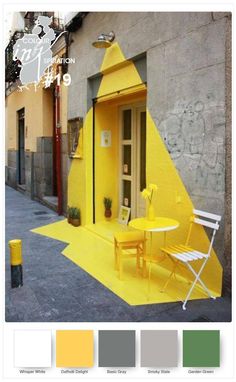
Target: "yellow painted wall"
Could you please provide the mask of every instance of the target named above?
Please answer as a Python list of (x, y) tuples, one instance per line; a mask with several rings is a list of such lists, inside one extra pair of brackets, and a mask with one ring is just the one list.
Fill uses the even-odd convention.
[[(53, 94), (51, 88), (44, 89), (42, 85), (38, 86), (36, 92), (33, 85), (29, 85), (28, 88), (20, 92), (17, 87), (6, 99), (6, 128), (7, 132), (6, 137), (6, 151), (10, 149), (17, 150), (18, 148), (18, 116), (16, 112), (25, 107), (25, 150), (35, 152), (37, 148), (37, 137), (49, 137), (53, 135)], [(61, 83), (60, 105), (61, 107), (61, 133), (67, 133), (67, 101), (68, 87)], [(63, 54), (65, 50), (63, 49), (58, 53), (58, 57)], [(56, 73), (56, 65), (54, 65), (54, 73)]]
[[(156, 216), (163, 216), (172, 218), (177, 220), (180, 224), (179, 228), (167, 233), (167, 244), (185, 243), (189, 227), (189, 222), (194, 206), (177, 170), (164, 144), (156, 126), (149, 112), (147, 110), (147, 165), (146, 169), (147, 173), (147, 184), (154, 183), (158, 185), (158, 190), (153, 199)], [(210, 289), (214, 290), (220, 294), (222, 285), (222, 267), (214, 251), (212, 251), (212, 255), (205, 268), (202, 278), (206, 283)], [(206, 253), (209, 246), (209, 240), (205, 230), (196, 224), (192, 232), (190, 244), (195, 248)], [(158, 252), (163, 243), (164, 234), (153, 234), (155, 251)], [(167, 260), (161, 264), (166, 268), (170, 268), (171, 264), (170, 260)], [(182, 269), (178, 271), (193, 279), (190, 273), (185, 271)], [(201, 261), (197, 265), (195, 261), (194, 269), (200, 269)]]
[[(118, 217), (118, 206), (119, 174), (119, 165), (118, 161), (119, 151), (119, 146), (118, 144), (119, 140), (118, 117), (118, 109), (117, 105), (111, 104), (110, 105), (105, 102), (96, 105), (96, 109), (95, 127), (96, 125), (95, 134), (95, 201), (96, 221), (104, 220), (104, 212), (103, 197), (110, 197), (112, 200), (112, 217)], [(111, 131), (111, 147), (101, 147), (101, 134), (103, 130), (107, 130)]]
[(43, 113), (42, 111), (43, 117), (43, 126), (42, 133), (44, 137), (49, 137), (53, 135), (53, 94), (52, 89), (48, 88), (42, 90), (43, 104)]
[(35, 92), (33, 87), (28, 86), (30, 90), (24, 90), (22, 93), (16, 90), (7, 97), (7, 110), (6, 114), (8, 134), (8, 138), (7, 149), (12, 149), (16, 150), (18, 147), (18, 137), (17, 133), (18, 119), (17, 111), (18, 111), (24, 107), (25, 109), (25, 149), (29, 151), (36, 151), (36, 136), (43, 136), (43, 102), (42, 91), (43, 90), (39, 89)]
[(93, 200), (92, 197), (92, 114), (92, 107), (87, 114), (83, 126), (83, 134), (85, 139), (83, 139), (83, 155), (82, 159), (71, 159), (71, 165), (70, 170), (68, 178), (68, 206), (72, 206), (80, 208), (81, 212), (81, 225), (92, 223)]

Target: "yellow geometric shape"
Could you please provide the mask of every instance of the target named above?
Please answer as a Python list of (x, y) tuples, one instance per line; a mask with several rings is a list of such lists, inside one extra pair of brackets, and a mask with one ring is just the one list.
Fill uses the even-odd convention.
[(101, 72), (104, 73), (108, 70), (117, 65), (123, 64), (122, 63), (126, 60), (118, 44), (119, 43), (113, 43), (111, 47), (107, 49), (106, 49), (102, 64), (102, 65), (100, 69)]
[[(33, 232), (60, 240), (66, 241), (71, 243), (61, 253), (80, 267), (114, 293), (130, 305), (141, 305), (157, 303), (162, 303), (182, 301), (185, 297), (189, 288), (188, 282), (182, 277), (178, 275), (178, 283), (172, 280), (169, 285), (166, 293), (161, 293), (161, 289), (165, 282), (169, 274), (169, 270), (163, 267), (163, 261), (159, 265), (153, 266), (150, 287), (150, 293), (148, 297), (148, 286), (147, 279), (142, 277), (142, 274), (136, 275), (136, 267), (133, 259), (127, 259), (124, 264), (123, 280), (119, 280), (118, 274), (114, 269), (114, 233), (122, 231), (129, 230), (129, 228), (121, 225), (115, 221), (109, 222), (100, 222), (92, 226), (75, 228), (68, 224), (65, 220), (42, 227), (33, 230)], [(201, 288), (197, 287), (192, 294), (190, 300), (208, 298)], [(217, 297), (221, 295), (213, 290), (211, 293)]]
[(94, 345), (93, 330), (56, 330), (56, 367), (66, 368), (79, 367), (92, 367), (94, 363)]
[[(107, 101), (96, 105), (95, 112), (95, 214), (96, 222), (103, 218), (103, 207), (102, 200), (104, 196), (112, 195), (115, 214), (112, 216), (117, 216), (118, 206), (119, 180), (118, 161), (119, 155), (118, 108), (120, 104), (119, 95), (121, 91), (133, 91), (143, 84), (136, 68), (132, 61), (126, 61), (117, 42), (106, 51), (101, 69), (103, 75), (97, 96), (103, 98)], [(167, 234), (167, 244), (176, 244), (185, 242), (189, 224), (189, 220), (194, 207), (190, 197), (161, 137), (155, 124), (148, 110), (147, 111), (146, 124), (147, 128), (146, 147), (146, 170), (147, 184), (153, 183), (158, 185), (158, 191), (153, 199), (156, 215), (174, 219), (180, 223), (179, 228)], [(113, 248), (107, 244), (105, 248), (101, 246), (105, 239), (95, 234), (96, 243), (86, 242), (85, 237), (91, 240), (91, 225), (89, 229), (80, 228), (76, 231), (82, 241), (77, 245), (73, 240), (63, 253), (73, 261), (79, 265), (130, 304), (141, 304), (147, 303), (144, 291), (146, 283), (130, 276), (130, 284), (122, 289), (121, 285), (113, 275)], [(84, 147), (85, 151), (83, 160), (72, 160), (68, 181), (68, 205), (81, 207), (82, 225), (92, 224), (93, 190), (92, 138), (93, 120), (92, 108), (86, 115), (84, 127)], [(222, 267), (214, 251), (213, 252), (202, 275), (203, 280), (214, 295), (220, 296), (222, 287)], [(209, 239), (203, 227), (197, 226), (193, 232), (193, 239), (190, 245), (203, 252), (209, 245)], [(158, 294), (155, 283), (156, 294), (149, 298), (156, 302), (176, 301), (180, 299), (176, 292), (179, 283), (171, 281), (167, 291), (172, 295), (168, 297)], [(151, 283), (155, 281), (155, 272), (158, 267), (157, 283), (167, 278), (173, 264), (167, 260), (156, 266), (152, 278)], [(100, 137), (103, 130), (110, 130), (112, 134), (111, 147), (107, 148), (101, 147)], [(163, 245), (163, 234), (153, 234), (153, 247), (157, 254), (160, 254), (160, 249)], [(178, 277), (188, 280), (190, 275), (185, 271), (181, 271)], [(108, 260), (101, 271), (99, 264), (103, 263), (103, 258)], [(94, 264), (95, 258), (99, 269), (95, 269)], [(199, 270), (200, 264), (196, 264), (195, 270)], [(203, 293), (199, 291), (201, 298), (205, 298)], [(87, 252), (87, 259), (82, 255)], [(117, 102), (114, 98), (117, 93)], [(132, 100), (132, 92), (129, 99)], [(182, 293), (182, 298), (186, 297)]]
[[(87, 114), (84, 121), (83, 130), (83, 135), (86, 139), (83, 138), (83, 148), (82, 159), (72, 159), (71, 165), (68, 177), (68, 206), (80, 208), (81, 212), (81, 220), (82, 224), (84, 224), (92, 219), (92, 147), (89, 143), (92, 139), (92, 107)], [(78, 148), (79, 151), (79, 145)]]
[(110, 71), (103, 75), (101, 83), (98, 92), (97, 96), (98, 98), (106, 95), (110, 93), (118, 92), (123, 89), (128, 89), (136, 86), (142, 84), (142, 81), (135, 66), (132, 62), (126, 61), (125, 64), (119, 66), (114, 68), (114, 70)]
[[(191, 217), (193, 213), (194, 206), (178, 172), (170, 156), (154, 122), (148, 110), (147, 111), (147, 145), (148, 149), (146, 169), (147, 173), (147, 184), (154, 183), (158, 185), (158, 191), (153, 202), (157, 216), (164, 216), (175, 219), (180, 223), (180, 228), (167, 234), (168, 244), (175, 244), (184, 243), (186, 239)], [(222, 283), (222, 267), (213, 249), (211, 256), (203, 272), (202, 277), (207, 286), (217, 294), (221, 295)], [(202, 226), (197, 225), (192, 232), (190, 245), (200, 251), (205, 252), (209, 246), (209, 240), (207, 234)], [(157, 249), (163, 246), (163, 240), (160, 236), (156, 236), (155, 245)], [(187, 278), (190, 276), (188, 271), (182, 271), (181, 275)], [(195, 270), (200, 270), (201, 262), (194, 266)], [(176, 194), (180, 197), (181, 202), (176, 202)], [(166, 264), (166, 268), (170, 270), (170, 264)]]

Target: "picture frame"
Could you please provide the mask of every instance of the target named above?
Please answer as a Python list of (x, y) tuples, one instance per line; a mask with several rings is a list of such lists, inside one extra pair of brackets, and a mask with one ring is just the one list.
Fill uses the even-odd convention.
[(121, 206), (119, 211), (118, 222), (121, 224), (127, 225), (129, 220), (131, 208), (125, 206)]
[(74, 159), (75, 158), (82, 159), (83, 157), (83, 118), (81, 117), (78, 117), (68, 120), (68, 153), (69, 157)]

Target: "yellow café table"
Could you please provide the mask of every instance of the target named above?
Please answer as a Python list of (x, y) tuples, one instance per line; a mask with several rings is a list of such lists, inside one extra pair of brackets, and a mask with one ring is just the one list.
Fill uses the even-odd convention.
[(147, 248), (146, 243), (144, 248), (143, 265), (143, 276), (146, 276), (146, 262), (148, 261), (150, 265), (149, 267), (148, 286), (148, 297), (150, 293), (150, 284), (151, 266), (152, 262), (158, 262), (154, 260), (152, 244), (152, 237), (153, 233), (162, 232), (164, 233), (164, 248), (166, 245), (166, 233), (179, 227), (179, 221), (170, 218), (162, 217), (157, 217), (151, 221), (144, 217), (134, 219), (129, 222), (129, 226), (135, 229), (140, 230), (144, 232), (146, 239), (146, 233), (150, 233), (150, 245), (149, 256), (147, 253)]

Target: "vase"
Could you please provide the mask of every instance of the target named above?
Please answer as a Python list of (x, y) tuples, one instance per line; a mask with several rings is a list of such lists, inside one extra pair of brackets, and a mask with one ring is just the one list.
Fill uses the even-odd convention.
[(152, 203), (149, 203), (147, 214), (147, 219), (150, 221), (154, 221), (155, 219), (155, 214), (154, 207)]

